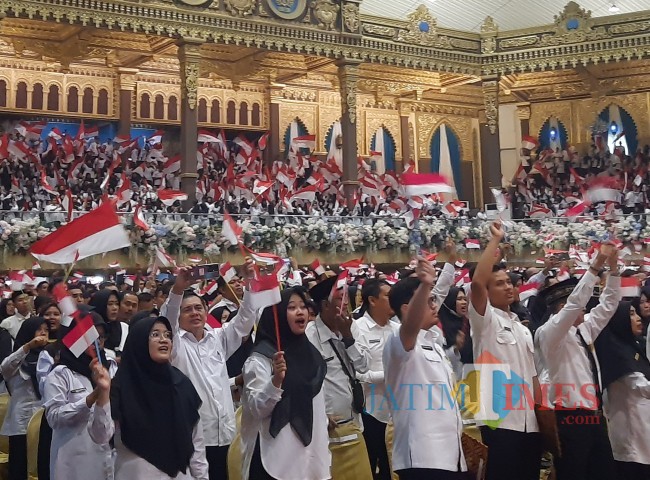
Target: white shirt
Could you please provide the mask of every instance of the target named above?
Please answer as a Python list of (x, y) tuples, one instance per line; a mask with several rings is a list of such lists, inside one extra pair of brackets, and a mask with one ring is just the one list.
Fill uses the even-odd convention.
[(650, 408), (650, 382), (641, 372), (632, 372), (620, 378), (609, 385), (604, 394), (605, 411), (608, 421), (608, 431), (614, 458), (616, 461), (641, 463), (646, 465), (650, 465), (650, 419), (648, 415)]
[(172, 354), (172, 364), (181, 370), (191, 381), (203, 401), (199, 411), (206, 446), (225, 446), (231, 443), (235, 435), (235, 416), (226, 364), (227, 359), (241, 346), (243, 337), (249, 335), (256, 319), (256, 313), (250, 306), (246, 290), (236, 317), (219, 329), (205, 329), (203, 338), (199, 341), (190, 333), (179, 327), (179, 319), (182, 296), (170, 292), (167, 300), (161, 309), (161, 315), (166, 317), (170, 322), (174, 335)]
[(259, 434), (261, 460), (265, 470), (276, 480), (325, 480), (330, 478), (331, 455), (328, 447), (329, 443), (327, 427), (328, 421), (325, 411), (325, 403), (323, 389), (313, 398), (313, 421), (312, 440), (309, 445), (304, 446), (289, 424), (283, 427), (275, 438), (270, 435), (269, 428), (273, 409), (282, 396), (283, 390), (274, 386), (272, 382), (272, 360), (254, 352), (247, 360), (243, 367), (244, 387), (242, 398), (241, 440), (242, 452), (242, 480), (249, 480), (250, 466), (256, 441)]
[(389, 338), (384, 348), (383, 357), (386, 387), (391, 393), (389, 404), (394, 425), (394, 436), (392, 456), (393, 471), (411, 468), (436, 469), (451, 471), (466, 471), (467, 467), (461, 445), (462, 420), (453, 390), (455, 382), (452, 366), (444, 351), (438, 343), (435, 332), (420, 329), (415, 346), (411, 351), (406, 351), (397, 332)]
[[(512, 408), (505, 412), (498, 404), (498, 395), (507, 393), (507, 388), (500, 392), (493, 392), (493, 381), (501, 372), (509, 379), (520, 377), (525, 381), (529, 392), (533, 395), (533, 377), (537, 376), (533, 357), (534, 349), (532, 336), (529, 330), (521, 324), (516, 314), (494, 308), (487, 300), (485, 316), (478, 314), (470, 301), (469, 316), (474, 354), (474, 362), (480, 371), (481, 377), (488, 377), (480, 382), (479, 412), (476, 416), (478, 425), (484, 425), (486, 420), (501, 420), (497, 428), (525, 432), (538, 432), (539, 428), (534, 410), (534, 405), (529, 405), (522, 397), (520, 402), (511, 401)], [(490, 357), (494, 357), (502, 363), (495, 365)], [(515, 386), (511, 391), (518, 392), (522, 389)], [(481, 361), (484, 353), (486, 356), (485, 361)]]
[[(315, 321), (309, 323), (306, 329), (306, 336), (319, 352), (327, 364), (327, 371), (323, 386), (325, 401), (326, 414), (331, 416), (338, 422), (345, 422), (352, 419), (362, 429), (361, 415), (352, 411), (352, 390), (349, 378), (344, 371), (338, 358), (329, 341), (331, 339), (337, 347), (339, 354), (346, 363), (346, 367), (353, 377), (355, 373), (364, 373), (368, 371), (368, 353), (355, 343), (346, 349), (340, 336), (335, 334), (326, 326), (319, 316)], [(358, 335), (358, 329), (353, 321), (352, 328), (353, 339)]]
[(21, 315), (17, 310), (15, 315), (9, 317), (3, 320), (0, 324), (0, 328), (7, 329), (14, 340), (23, 322), (30, 316), (25, 316)]
[(455, 268), (453, 264), (445, 263), (432, 291), (432, 295), (435, 299), (438, 306), (442, 305), (448, 294), (451, 287), (453, 286), (455, 278)]
[(7, 383), (10, 394), (9, 406), (0, 431), (0, 435), (12, 436), (13, 435), (25, 435), (27, 431), (27, 427), (31, 418), (42, 406), (42, 400), (37, 397), (30, 376), (20, 368), (27, 355), (22, 347), (21, 347), (3, 360), (0, 366), (0, 372)]
[(89, 409), (86, 404), (86, 398), (93, 390), (90, 380), (64, 366), (57, 366), (50, 372), (45, 381), (43, 398), (46, 418), (53, 431), (52, 437), (50, 461), (50, 477), (56, 480), (112, 480), (114, 472), (112, 454), (108, 441), (112, 435), (110, 403), (101, 408), (94, 405)]
[(363, 383), (367, 412), (380, 422), (387, 423), (390, 418), (390, 412), (385, 401), (384, 375), (382, 357), (384, 346), (386, 342), (394, 333), (399, 331), (399, 324), (390, 321), (384, 326), (378, 325), (367, 312), (363, 316), (356, 320), (359, 335), (356, 340), (361, 348), (368, 352), (368, 372), (360, 373), (356, 376)]
[[(593, 410), (599, 407), (594, 405), (595, 391), (594, 380), (588, 354), (578, 338), (578, 330), (587, 345), (592, 345), (615, 312), (621, 299), (620, 285), (622, 280), (617, 276), (609, 276), (598, 306), (594, 307), (583, 323), (576, 328), (574, 324), (592, 296), (594, 287), (600, 279), (588, 270), (583, 276), (559, 313), (551, 316), (549, 320), (537, 330), (536, 337), (544, 362), (548, 369), (550, 382), (548, 393), (549, 406), (558, 403), (567, 408), (581, 408)], [(592, 352), (599, 372), (597, 354), (592, 347)]]
[(193, 440), (195, 451), (190, 460), (190, 464), (186, 473), (180, 472), (175, 477), (171, 477), (157, 468), (146, 460), (132, 452), (122, 443), (119, 426), (117, 427), (114, 439), (116, 452), (115, 465), (115, 480), (194, 480), (208, 480), (209, 476), (208, 474), (209, 468), (206, 458), (201, 425), (199, 421), (196, 425), (193, 431)]

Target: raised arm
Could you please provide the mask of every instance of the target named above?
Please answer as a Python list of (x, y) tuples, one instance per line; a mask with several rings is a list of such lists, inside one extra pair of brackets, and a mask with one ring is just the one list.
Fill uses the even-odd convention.
[[(252, 308), (249, 297), (248, 287), (245, 287), (244, 294), (237, 315), (220, 329), (216, 331), (216, 335), (223, 335), (224, 350), (223, 354), (228, 358), (240, 347), (244, 338), (250, 334), (256, 321), (258, 316), (256, 310)], [(254, 268), (253, 261), (247, 257), (244, 268), (247, 277), (251, 279), (254, 274)]]
[[(246, 361), (243, 368), (244, 390), (243, 388), (242, 402), (245, 408), (249, 410), (254, 417), (260, 420), (270, 416), (276, 404), (280, 401), (283, 391), (281, 387), (282, 381), (278, 378), (279, 371), (273, 372), (270, 361), (258, 354), (252, 354)], [(286, 362), (283, 369), (286, 373)], [(273, 362), (278, 363), (278, 357)], [(279, 357), (279, 352), (275, 354)]]
[(424, 319), (431, 313), (427, 311), (430, 309), (429, 302), (432, 287), (436, 277), (436, 273), (434, 268), (429, 261), (419, 256), (416, 271), (420, 284), (416, 290), (409, 304), (408, 309), (400, 327), (400, 337), (404, 350), (411, 351), (415, 346), (418, 334), (422, 326)]
[(435, 298), (438, 305), (442, 305), (448, 294), (451, 287), (453, 286), (455, 278), (455, 264), (457, 260), (457, 252), (455, 243), (451, 239), (447, 239), (444, 249), (448, 256), (445, 264), (440, 274), (435, 283), (432, 293), (433, 297)]
[(621, 287), (621, 279), (618, 270), (618, 251), (612, 246), (614, 252), (608, 261), (610, 269), (610, 273), (607, 279), (605, 288), (600, 297), (599, 304), (593, 308), (585, 322), (580, 328), (589, 329), (593, 343), (601, 332), (609, 322), (614, 314), (622, 298)]
[(497, 254), (500, 242), (504, 237), (505, 233), (500, 222), (496, 221), (490, 227), (491, 238), (481, 256), (474, 273), (471, 284), (470, 302), (476, 312), (481, 316), (485, 316), (488, 300), (487, 285), (490, 278)]

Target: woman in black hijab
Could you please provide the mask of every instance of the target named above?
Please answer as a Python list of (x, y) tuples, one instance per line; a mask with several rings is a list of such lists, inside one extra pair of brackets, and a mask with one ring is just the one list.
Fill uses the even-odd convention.
[(108, 357), (115, 358), (121, 354), (128, 334), (128, 325), (118, 320), (120, 300), (118, 293), (116, 291), (108, 289), (104, 289), (95, 293), (89, 301), (89, 305), (93, 307), (95, 312), (101, 316), (106, 324), (106, 338), (105, 347), (108, 351)]
[(146, 479), (208, 479), (208, 468), (199, 417), (200, 398), (190, 380), (179, 370), (171, 365), (172, 333), (169, 321), (164, 317), (152, 317), (139, 320), (131, 329), (121, 360), (120, 366), (111, 388), (111, 412), (116, 425), (115, 445), (117, 450), (115, 480)]
[(36, 377), (36, 365), (39, 354), (47, 344), (48, 334), (46, 322), (43, 317), (32, 317), (23, 322), (17, 334), (14, 344), (14, 352), (4, 359), (0, 367), (1, 372), (11, 396), (8, 409), (0, 433), (9, 437), (9, 480), (22, 480), (27, 478), (27, 445), (26, 434), (28, 424), (31, 418), (42, 406), (42, 402)]
[(461, 363), (465, 364), (473, 362), (473, 350), (470, 329), (469, 320), (467, 316), (468, 307), (468, 303), (466, 295), (463, 289), (456, 287), (451, 287), (438, 313), (440, 321), (440, 327), (442, 328), (446, 342), (446, 348), (450, 348), (458, 345), (458, 335), (461, 331), (464, 335), (464, 339), (459, 350)]
[(282, 292), (280, 303), (276, 305), (282, 351), (278, 352), (274, 316), (274, 307), (268, 307), (263, 311), (257, 330), (253, 352), (244, 365), (244, 384), (242, 422), (242, 480), (284, 480), (288, 478), (325, 479), (330, 477), (330, 454), (328, 446), (327, 418), (322, 387), (326, 371), (326, 364), (319, 353), (306, 337), (305, 331), (308, 321), (307, 299), (303, 288), (289, 288)]
[(596, 340), (595, 345), (601, 371), (602, 384), (605, 391), (604, 402), (608, 420), (608, 430), (614, 458), (617, 462), (620, 478), (640, 480), (650, 479), (650, 419), (647, 414), (650, 409), (650, 363), (645, 353), (645, 348), (639, 339), (642, 332), (642, 322), (631, 302), (620, 302), (618, 308), (607, 326)]

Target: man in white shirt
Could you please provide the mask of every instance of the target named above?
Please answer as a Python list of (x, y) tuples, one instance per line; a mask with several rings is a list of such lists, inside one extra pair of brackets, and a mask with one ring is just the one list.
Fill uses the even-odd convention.
[(418, 278), (407, 278), (393, 286), (390, 293), (390, 304), (402, 322), (397, 332), (389, 338), (384, 348), (383, 359), (386, 388), (390, 392), (388, 405), (391, 411), (394, 428), (394, 439), (392, 455), (392, 466), (402, 480), (451, 480), (463, 478), (467, 468), (461, 443), (462, 421), (454, 393), (455, 380), (451, 364), (436, 337), (438, 333), (432, 327), (438, 323), (438, 309), (431, 291), (436, 276), (434, 267), (425, 258), (420, 258), (416, 271)]
[[(483, 443), (487, 445), (490, 452), (486, 472), (486, 480), (516, 479), (521, 480), (538, 480), (541, 460), (541, 438), (533, 402), (539, 398), (539, 386), (534, 361), (534, 349), (532, 336), (529, 330), (520, 323), (518, 316), (509, 310), (514, 300), (514, 287), (506, 271), (494, 263), (498, 259), (499, 245), (505, 234), (500, 222), (496, 221), (490, 226), (491, 238), (483, 252), (472, 278), (470, 298), (469, 316), (475, 363), (481, 366), (481, 375), (479, 403), (480, 410), (476, 417), (481, 429)], [(492, 389), (499, 377), (504, 378), (496, 391)], [(498, 366), (502, 371), (495, 371)]]
[(355, 321), (359, 331), (357, 341), (362, 348), (368, 351), (369, 355), (368, 372), (357, 375), (363, 385), (366, 402), (366, 407), (362, 415), (364, 427), (364, 432), (371, 468), (375, 475), (375, 480), (390, 480), (391, 476), (385, 439), (386, 426), (390, 419), (390, 412), (384, 394), (384, 375), (382, 357), (385, 341), (400, 328), (397, 323), (390, 320), (393, 315), (388, 296), (390, 291), (390, 286), (385, 280), (372, 279), (365, 282), (362, 289), (362, 310), (365, 314)]
[[(189, 269), (183, 268), (179, 273), (167, 300), (161, 310), (161, 315), (167, 317), (171, 325), (174, 336), (172, 355), (172, 364), (189, 377), (202, 400), (200, 415), (206, 447), (206, 455), (209, 465), (210, 480), (222, 480), (227, 478), (227, 450), (235, 435), (235, 414), (226, 364), (227, 359), (241, 346), (242, 339), (251, 332), (257, 316), (256, 311), (251, 307), (246, 290), (237, 315), (220, 329), (206, 328), (207, 308), (202, 299), (193, 291), (188, 289), (196, 280), (191, 278)], [(247, 259), (244, 268), (249, 279), (254, 273), (252, 260)]]
[(11, 298), (15, 306), (15, 314), (3, 320), (0, 324), (0, 328), (6, 329), (14, 340), (23, 322), (32, 315), (32, 301), (30, 295), (23, 290), (17, 290), (12, 293)]
[[(547, 305), (551, 316), (536, 332), (536, 341), (548, 370), (550, 381), (548, 386), (549, 406), (555, 410), (559, 440), (560, 454), (554, 459), (558, 480), (603, 480), (616, 478), (616, 471), (605, 419), (602, 412), (602, 392), (598, 360), (592, 346), (598, 336), (608, 323), (621, 301), (620, 282), (617, 265), (618, 255), (615, 245), (603, 245), (594, 262), (576, 285), (575, 279), (566, 280), (540, 292), (540, 300)], [(599, 281), (599, 273), (607, 260), (611, 271), (598, 305), (586, 316), (584, 310), (592, 295), (595, 286)]]
[(324, 391), (326, 412), (329, 420), (329, 446), (332, 457), (332, 477), (338, 480), (373, 480), (365, 442), (360, 412), (354, 409), (352, 383), (356, 374), (368, 372), (368, 362), (367, 353), (355, 342), (355, 336), (358, 332), (355, 324), (350, 317), (342, 316), (340, 312), (347, 312), (347, 294), (344, 299), (343, 289), (333, 290), (337, 277), (333, 276), (311, 288), (310, 295), (315, 303), (319, 313), (316, 319), (308, 324), (305, 334), (320, 353), (328, 366), (323, 386)]

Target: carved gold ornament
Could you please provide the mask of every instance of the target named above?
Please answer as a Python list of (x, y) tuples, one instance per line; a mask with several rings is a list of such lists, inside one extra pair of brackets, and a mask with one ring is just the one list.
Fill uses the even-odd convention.
[(407, 16), (408, 25), (407, 30), (400, 31), (398, 38), (399, 41), (426, 46), (442, 48), (450, 48), (451, 46), (448, 36), (439, 36), (437, 32), (437, 20), (431, 14), (428, 8), (424, 5), (420, 5), (416, 10)]
[(194, 110), (196, 108), (198, 87), (199, 65), (196, 63), (187, 63), (183, 69), (182, 82), (182, 98), (186, 100), (190, 110)]
[(287, 20), (295, 20), (304, 14), (307, 6), (307, 0), (267, 0), (266, 3), (268, 7), (273, 13), (277, 17)]
[(343, 23), (346, 29), (350, 32), (357, 33), (359, 30), (360, 23), (359, 16), (359, 9), (358, 5), (354, 4), (345, 4), (343, 7), (342, 17), (343, 15)]
[(336, 23), (340, 6), (335, 4), (330, 0), (316, 0), (311, 3), (312, 11), (318, 22), (318, 27), (325, 30), (334, 30), (336, 26)]
[(341, 64), (339, 67), (340, 87), (341, 91), (342, 109), (342, 113), (348, 113), (350, 123), (355, 124), (357, 120), (357, 85), (359, 73), (359, 68), (358, 64)]
[(484, 99), (485, 112), (488, 126), (492, 134), (495, 134), (498, 126), (498, 80), (489, 80), (482, 83)]
[(484, 22), (481, 26), (481, 52), (484, 54), (491, 54), (495, 53), (496, 49), (496, 36), (498, 32), (498, 28), (492, 17), (488, 16), (484, 21)]
[(242, 17), (253, 14), (257, 2), (254, 0), (224, 0), (226, 8), (232, 15)]

